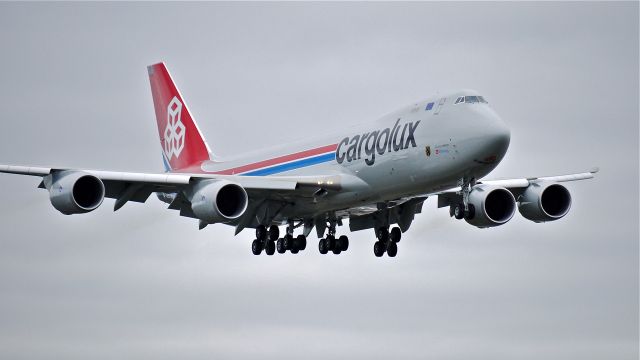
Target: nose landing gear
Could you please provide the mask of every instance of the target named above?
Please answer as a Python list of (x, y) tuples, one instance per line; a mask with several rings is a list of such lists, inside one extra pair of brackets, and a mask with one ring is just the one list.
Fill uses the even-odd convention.
[(473, 219), (475, 215), (475, 209), (474, 205), (469, 203), (469, 195), (473, 187), (476, 183), (475, 178), (468, 179), (463, 177), (457, 184), (462, 188), (458, 193), (462, 198), (462, 202), (451, 206), (450, 215), (454, 217), (459, 220), (464, 219)]

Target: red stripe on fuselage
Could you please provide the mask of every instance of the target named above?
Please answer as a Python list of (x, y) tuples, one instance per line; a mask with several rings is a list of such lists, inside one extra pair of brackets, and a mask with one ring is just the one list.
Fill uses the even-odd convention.
[(242, 173), (283, 163), (309, 157), (334, 151), (336, 150), (338, 144), (334, 144), (325, 146), (300, 152), (288, 155), (278, 157), (230, 169), (213, 172), (214, 174), (225, 175), (232, 175)]

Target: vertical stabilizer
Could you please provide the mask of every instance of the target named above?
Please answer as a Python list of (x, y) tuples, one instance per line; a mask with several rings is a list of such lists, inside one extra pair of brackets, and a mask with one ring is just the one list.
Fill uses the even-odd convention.
[(184, 100), (172, 79), (164, 63), (148, 66), (148, 71), (150, 82), (163, 158), (166, 171), (176, 171), (198, 165), (203, 161), (210, 159), (210, 150), (196, 123), (188, 109)]

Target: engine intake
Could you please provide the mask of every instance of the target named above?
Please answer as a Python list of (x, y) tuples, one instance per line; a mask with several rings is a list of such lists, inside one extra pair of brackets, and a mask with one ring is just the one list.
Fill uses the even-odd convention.
[(507, 222), (512, 218), (515, 213), (516, 203), (515, 199), (512, 193), (505, 188), (485, 185), (480, 184), (473, 187), (469, 195), (469, 206), (473, 209), (465, 219), (470, 224), (482, 228), (498, 226)]
[(212, 180), (200, 182), (194, 186), (192, 194), (190, 198), (192, 210), (197, 217), (202, 220), (210, 223), (227, 222), (234, 220), (242, 216), (246, 210), (248, 205), (248, 195), (242, 186), (225, 180)]
[(523, 217), (535, 222), (542, 222), (558, 220), (563, 217), (569, 212), (571, 205), (571, 196), (568, 190), (562, 185), (555, 183), (549, 183), (542, 182), (538, 183), (534, 183), (527, 187), (523, 194), (519, 198), (519, 211)]
[(82, 171), (66, 171), (51, 175), (49, 189), (51, 204), (60, 212), (67, 215), (73, 214), (86, 213), (94, 210), (102, 204), (105, 194), (105, 188), (103, 182), (97, 177)]

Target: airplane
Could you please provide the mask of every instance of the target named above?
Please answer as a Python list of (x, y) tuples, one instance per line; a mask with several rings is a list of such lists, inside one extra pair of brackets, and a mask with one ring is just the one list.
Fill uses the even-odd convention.
[[(148, 66), (148, 71), (165, 173), (120, 172), (82, 169), (0, 165), (0, 172), (42, 177), (39, 188), (48, 190), (52, 206), (64, 215), (87, 213), (97, 209), (105, 198), (115, 199), (114, 212), (129, 202), (144, 203), (152, 193), (182, 216), (198, 220), (200, 230), (213, 223), (235, 226), (235, 235), (248, 228), (256, 230), (251, 247), (254, 255), (291, 252), (295, 254), (306, 249), (307, 239), (314, 228), (319, 239), (318, 249), (321, 254), (346, 252), (349, 247), (349, 236), (336, 234), (347, 219), (351, 232), (373, 228), (375, 236), (373, 250), (375, 257), (396, 257), (402, 234), (408, 231), (416, 215), (422, 212), (424, 201), (431, 196), (437, 197), (437, 208), (449, 208), (449, 216), (479, 228), (489, 228), (506, 224), (513, 217), (517, 209), (524, 218), (536, 222), (556, 221), (570, 211), (572, 200), (569, 190), (560, 183), (593, 178), (598, 169), (568, 175), (500, 180), (483, 180), (504, 158), (510, 142), (510, 130), (484, 98), (476, 91), (464, 90), (438, 95), (402, 108), (375, 121), (343, 130), (335, 134), (229, 158), (220, 158), (212, 152), (163, 62)], [(280, 237), (280, 225), (286, 228)]]

